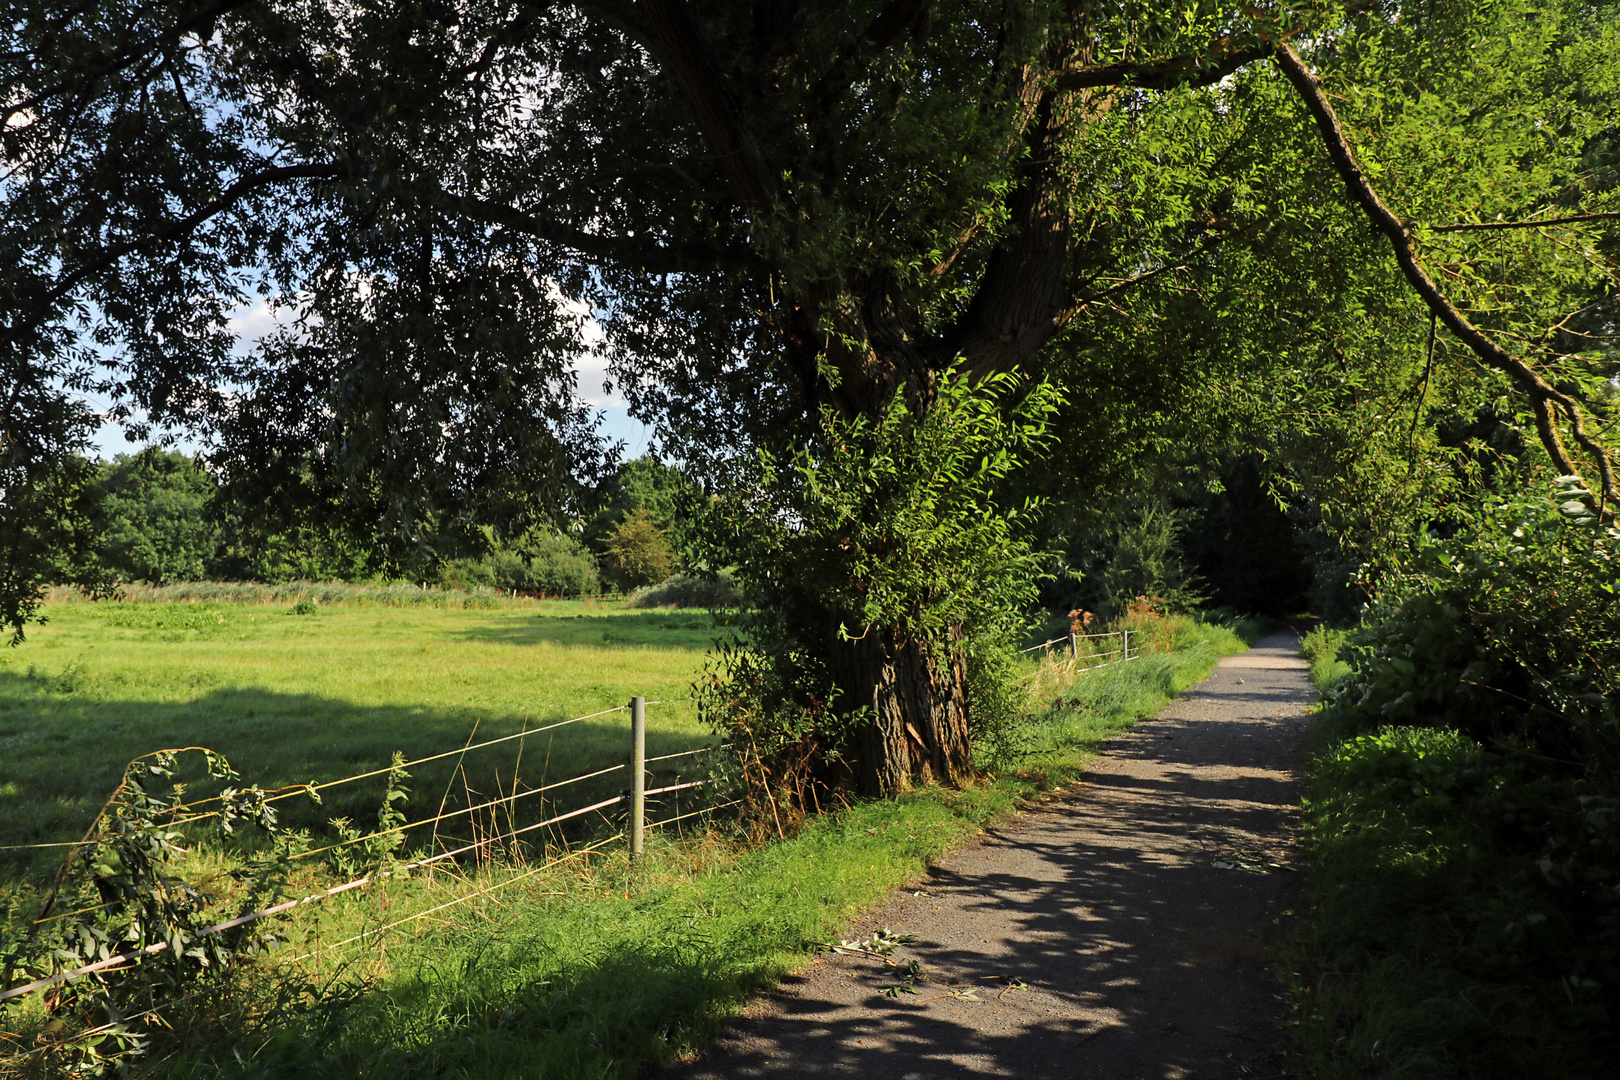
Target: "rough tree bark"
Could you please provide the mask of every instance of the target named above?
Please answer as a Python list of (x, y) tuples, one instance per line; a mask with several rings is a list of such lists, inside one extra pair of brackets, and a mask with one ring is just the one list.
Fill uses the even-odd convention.
[(870, 720), (861, 727), (855, 739), (855, 779), (861, 794), (878, 795), (905, 790), (917, 784), (936, 783), (960, 785), (973, 771), (968, 723), (961, 627), (954, 627), (939, 641), (925, 643), (875, 628), (863, 638), (835, 645), (833, 671), (848, 707), (870, 710)]

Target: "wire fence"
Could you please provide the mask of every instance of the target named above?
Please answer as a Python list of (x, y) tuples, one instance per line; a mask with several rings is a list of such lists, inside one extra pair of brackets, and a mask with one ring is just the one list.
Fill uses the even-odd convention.
[[(1043, 657), (1049, 659), (1054, 650), (1051, 646), (1067, 644), (1068, 657), (1054, 666), (1064, 675), (1076, 675), (1140, 658), (1143, 652), (1138, 648), (1133, 650), (1132, 631), (1127, 628), (1116, 631), (1087, 634), (1069, 633), (1020, 650), (1021, 655), (1042, 651)], [(1103, 639), (1118, 641), (1118, 647), (1106, 650), (1097, 650), (1087, 646), (1085, 655), (1081, 656), (1081, 643)], [(1038, 667), (1034, 671), (1022, 677), (1019, 683), (1031, 683), (1053, 669)], [(1102, 663), (1091, 663), (1098, 660)]]
[[(347, 946), (530, 879), (558, 865), (593, 854), (614, 843), (626, 842), (632, 861), (643, 856), (646, 831), (715, 815), (743, 804), (739, 798), (684, 809), (673, 798), (666, 817), (647, 820), (648, 801), (685, 793), (713, 793), (723, 769), (699, 778), (647, 788), (650, 766), (702, 758), (723, 761), (728, 744), (698, 747), (650, 757), (645, 754), (645, 708), (687, 699), (647, 700), (638, 696), (627, 704), (480, 741), (323, 782), (291, 785), (260, 793), (265, 805), (302, 795), (313, 797), (326, 790), (515, 742), (520, 752), (524, 739), (621, 712), (630, 712), (628, 760), (518, 792), (515, 770), (511, 793), (415, 819), (401, 821), (317, 847), (283, 853), (279, 865), (293, 865), (369, 842), (399, 838), (412, 831), (433, 828), (433, 843), (442, 843), (444, 850), (403, 861), (393, 861), (324, 889), (254, 910), (182, 935), (176, 934), (0, 990), (0, 1003), (79, 979), (127, 970), (147, 958), (264, 920), (283, 915), (422, 869), (462, 860), (486, 858), (501, 845), (513, 845), (544, 829), (567, 845), (566, 837), (554, 832), (559, 826), (595, 814), (610, 826), (623, 822), (611, 835), (547, 860), (488, 887), (470, 891), (440, 905), (335, 942), (323, 943), (289, 963)], [(1132, 649), (1131, 630), (1104, 633), (1063, 635), (1020, 651), (1027, 654), (1067, 643), (1069, 656), (1061, 665), (1078, 673), (1140, 658)], [(563, 788), (628, 772), (629, 787), (618, 793), (519, 827), (510, 815), (520, 801), (538, 798), (543, 810), (547, 796)], [(492, 823), (498, 810), (508, 813), (507, 826), (453, 845), (441, 841), (437, 827), (447, 821), (489, 814)], [(164, 827), (170, 829), (215, 818), (230, 811), (228, 793), (174, 805)], [(80, 840), (4, 846), (0, 850), (68, 849), (68, 857), (110, 838), (98, 830), (109, 811), (126, 804), (119, 801), (122, 784)], [(34, 926), (118, 907), (120, 900), (54, 914), (44, 913)], [(156, 1009), (78, 1033), (75, 1040), (123, 1026)], [(1119, 647), (1098, 651), (1089, 642), (1117, 638)], [(168, 1007), (188, 999), (183, 997), (156, 1008)], [(1087, 642), (1086, 657), (1081, 657), (1081, 642)]]
[[(183, 934), (170, 931), (166, 937), (1, 990), (0, 1003), (76, 980), (128, 970), (149, 956), (193, 946), (196, 942), (429, 867), (485, 857), (495, 849), (594, 814), (613, 826), (617, 810), (627, 811), (628, 827), (525, 870), (490, 887), (475, 890), (427, 910), (335, 942), (325, 943), (288, 963), (360, 941), (530, 879), (555, 866), (599, 851), (610, 844), (628, 840), (632, 859), (643, 855), (643, 831), (716, 814), (741, 804), (741, 799), (698, 806), (649, 823), (646, 819), (647, 799), (715, 787), (719, 769), (700, 779), (682, 781), (647, 789), (649, 767), (721, 754), (729, 748), (722, 743), (647, 758), (645, 754), (645, 707), (684, 699), (649, 702), (639, 696), (627, 704), (439, 752), (315, 784), (292, 785), (262, 793), (263, 805), (371, 778), (399, 775), (402, 770), (508, 743), (521, 740), (589, 720), (628, 711), (631, 715), (630, 752), (624, 761), (518, 792), (515, 769), (512, 793), (415, 819), (401, 821), (317, 847), (283, 853), (276, 865), (284, 868), (364, 843), (401, 837), (412, 830), (433, 829), (433, 840), (445, 850), (403, 861), (392, 861), (334, 885)], [(518, 827), (509, 815), (519, 801), (539, 797), (543, 806), (547, 796), (567, 787), (629, 771), (633, 773), (631, 786), (617, 794)], [(508, 827), (455, 844), (443, 843), (437, 830), (442, 822), (460, 818), (476, 821), (479, 814), (504, 811), (508, 813)], [(69, 848), (69, 856), (110, 839), (103, 829), (108, 812), (128, 803), (120, 799), (129, 775), (80, 840), (46, 844), (10, 845), (0, 850)], [(170, 807), (171, 819), (162, 823), (165, 830), (199, 822), (227, 813), (228, 795), (216, 795)], [(123, 901), (117, 900), (36, 918), (34, 926), (118, 907)], [(76, 1034), (77, 1040), (130, 1023), (143, 1012)]]
[[(571, 861), (575, 861), (625, 837), (623, 831), (545, 862), (485, 888), (466, 893), (451, 900), (386, 924), (319, 947), (285, 961), (287, 965), (299, 963), (333, 950), (357, 943), (495, 893)], [(84, 1044), (100, 1035), (128, 1030), (132, 1023), (198, 999), (214, 990), (210, 988), (180, 997), (78, 1032), (62, 1042), (33, 1048), (21, 1058), (51, 1051), (60, 1051)], [(44, 988), (39, 982), (7, 991), (8, 997)], [(687, 816), (696, 816), (718, 808), (707, 808)], [(82, 968), (77, 974), (89, 973)]]

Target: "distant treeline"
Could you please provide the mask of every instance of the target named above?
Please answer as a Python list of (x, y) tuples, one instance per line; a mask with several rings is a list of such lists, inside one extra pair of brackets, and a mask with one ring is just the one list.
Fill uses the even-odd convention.
[(156, 586), (185, 581), (241, 581), (274, 585), (297, 581), (357, 582), (396, 579), (462, 589), (490, 588), (556, 596), (642, 588), (662, 582), (690, 565), (690, 487), (678, 471), (648, 457), (626, 463), (599, 494), (594, 515), (564, 527), (539, 523), (507, 537), (486, 526), (473, 533), (424, 533), (417, 558), (402, 566), (379, 567), (365, 541), (344, 529), (312, 519), (282, 530), (255, 528), (256, 517), (232, 501), (200, 458), (156, 446), (93, 465), (79, 499), (90, 534), (76, 552), (63, 553), (58, 580), (139, 583)]

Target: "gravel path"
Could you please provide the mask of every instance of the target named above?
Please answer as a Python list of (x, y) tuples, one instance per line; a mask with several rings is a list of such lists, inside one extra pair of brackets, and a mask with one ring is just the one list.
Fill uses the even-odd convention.
[(944, 860), (849, 932), (863, 938), (882, 928), (917, 939), (894, 950), (892, 963), (921, 965), (914, 993), (885, 994), (900, 972), (867, 955), (827, 954), (751, 1004), (737, 1024), (697, 1061), (666, 1071), (666, 1080), (857, 1076), (878, 1079), (995, 1076), (1162, 1080), (1286, 1077), (1276, 982), (1268, 970), (1272, 951), (1288, 931), (1298, 892), (1297, 874), (1263, 864), (1292, 862), (1305, 713), (1314, 698), (1293, 634), (1285, 631), (1232, 658), (1155, 719), (1140, 723), (1111, 743), (1074, 792), (1062, 792)]

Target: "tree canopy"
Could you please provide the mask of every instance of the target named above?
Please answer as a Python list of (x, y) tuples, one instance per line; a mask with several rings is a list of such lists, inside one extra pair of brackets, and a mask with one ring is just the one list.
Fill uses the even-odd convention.
[[(182, 424), (205, 436), (228, 492), (265, 508), (312, 506), (371, 535), (376, 562), (405, 559), (428, 530), (523, 529), (576, 517), (612, 457), (574, 393), (573, 361), (599, 346), (634, 410), (711, 493), (777, 488), (759, 523), (825, 496), (806, 488), (877, 423), (898, 446), (950, 428), (985, 445), (1017, 444), (1024, 467), (944, 477), (896, 467), (856, 514), (993, 473), (1002, 507), (1039, 494), (1093, 502), (1154, 463), (1235, 446), (1281, 460), (1338, 533), (1373, 551), (1395, 524), (1480, 479), (1480, 438), (1445, 439), (1446, 415), (1524, 430), (1600, 515), (1617, 501), (1598, 402), (1612, 370), (1618, 34), (1613, 4), (1515, 0), (1269, 5), (870, 0), (846, 4), (713, 0), (155, 0), (91, 0), (66, 12), (19, 3), (7, 23), (1, 288), (14, 299), (0, 317), (7, 536), (22, 537), (28, 497), (86, 430), (76, 393), (98, 388), (130, 426)], [(840, 588), (824, 590), (801, 645), (829, 665), (846, 710), (909, 678), (935, 688), (900, 718), (935, 761), (960, 713), (953, 672), (976, 628), (927, 615), (942, 601), (926, 573), (871, 626), (852, 625)], [(927, 416), (952, 382), (983, 387), (1013, 425), (1026, 398), (1057, 402), (1045, 442), (935, 425)], [(798, 564), (864, 566), (905, 547), (867, 530), (824, 538), (875, 547)], [(249, 301), (281, 315), (280, 328), (242, 351), (231, 318)], [(988, 512), (966, 495), (942, 499), (963, 514)], [(802, 450), (812, 460), (792, 471), (772, 464)]]
[(178, 453), (149, 448), (132, 455), (119, 455), (101, 470), (101, 512), (107, 518), (102, 558), (109, 569), (124, 579), (158, 584), (171, 581), (193, 581), (205, 578), (205, 564), (213, 561), (220, 528), (207, 512), (207, 505), (218, 485), (197, 460)]

